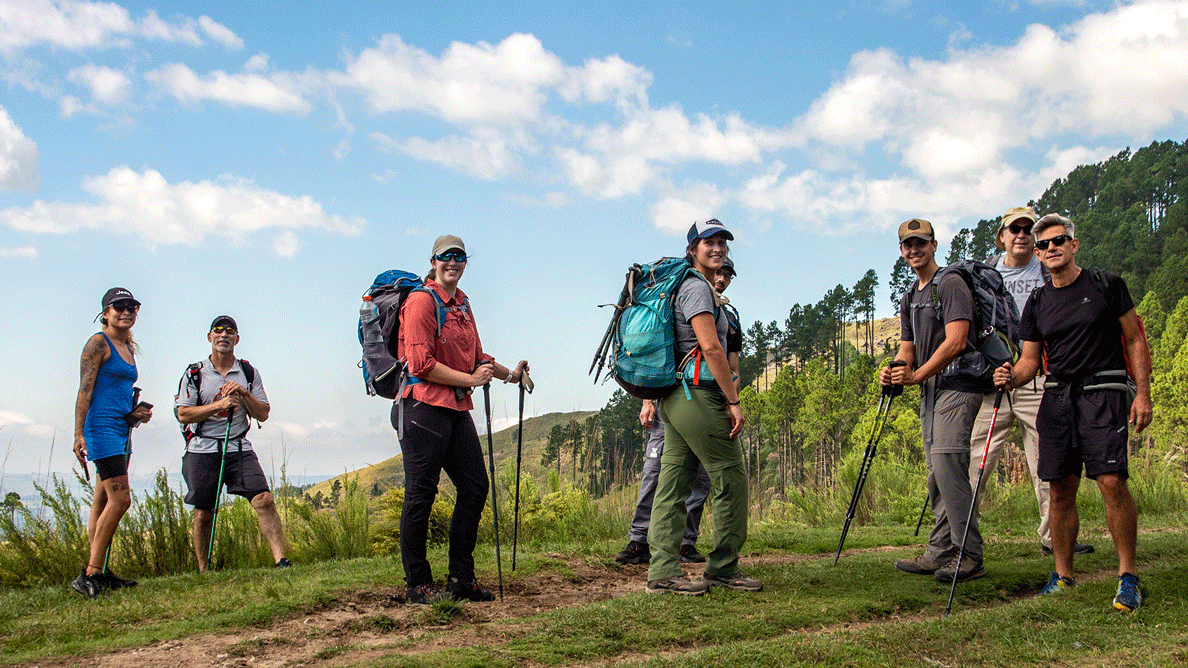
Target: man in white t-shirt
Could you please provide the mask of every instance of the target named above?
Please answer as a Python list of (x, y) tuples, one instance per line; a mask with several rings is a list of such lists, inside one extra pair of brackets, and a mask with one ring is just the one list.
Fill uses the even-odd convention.
[[(1001, 405), (986, 460), (984, 478), (976, 501), (979, 505), (988, 483), (992, 479), (1013, 423), (1017, 418), (1023, 435), (1024, 450), (1040, 513), (1040, 524), (1037, 530), (1044, 554), (1052, 554), (1049, 521), (1049, 484), (1037, 477), (1038, 451), (1038, 433), (1036, 429), (1036, 417), (1043, 394), (1044, 379), (1042, 374), (1025, 385), (1015, 389)], [(1002, 254), (986, 259), (1002, 276), (1006, 287), (1013, 297), (1020, 313), (1032, 291), (1050, 280), (1048, 271), (1035, 255), (1032, 229), (1039, 217), (1032, 207), (1013, 207), (1004, 213), (995, 241)], [(993, 394), (985, 396), (971, 435), (970, 485), (975, 485), (993, 413)], [(1095, 551), (1092, 545), (1077, 542), (1074, 552), (1084, 554)]]

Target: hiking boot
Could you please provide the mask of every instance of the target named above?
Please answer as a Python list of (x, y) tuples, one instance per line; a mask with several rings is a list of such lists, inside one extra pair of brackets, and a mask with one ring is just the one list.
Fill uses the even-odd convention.
[(283, 557), (277, 561), (274, 567), (276, 569), (286, 569), (291, 568), (293, 564), (289, 559)]
[[(1089, 554), (1095, 551), (1094, 545), (1077, 542), (1074, 547), (1074, 554)], [(1042, 552), (1045, 556), (1053, 556), (1054, 552), (1050, 546), (1040, 544)]]
[(87, 575), (84, 569), (80, 575), (70, 583), (71, 588), (86, 598), (91, 599), (98, 597), (105, 591), (104, 583), (94, 575)]
[(895, 566), (897, 569), (908, 573), (922, 575), (933, 575), (941, 566), (941, 564), (932, 560), (925, 555), (921, 555), (913, 559), (908, 560), (902, 559), (896, 561)]
[(947, 565), (935, 571), (934, 576), (938, 581), (951, 583), (956, 575), (956, 582), (961, 582), (982, 577), (986, 575), (982, 562), (967, 558), (961, 558), (960, 569), (958, 571), (958, 556), (954, 556)]
[(95, 574), (92, 577), (97, 579), (104, 584), (107, 588), (112, 590), (135, 587), (138, 583), (137, 581), (122, 578), (114, 574), (112, 571), (108, 571)]
[(713, 586), (723, 586), (736, 591), (757, 592), (763, 590), (763, 583), (759, 580), (747, 577), (739, 573), (732, 576), (703, 576), (704, 580)]
[(453, 577), (449, 577), (446, 587), (445, 593), (457, 600), (463, 600), (480, 602), (495, 601), (495, 595), (492, 591), (482, 588), (474, 581), (465, 582)]
[(1070, 577), (1062, 577), (1051, 571), (1048, 583), (1034, 596), (1037, 598), (1044, 595), (1064, 592), (1072, 589), (1076, 584), (1074, 579)]
[(453, 597), (447, 592), (443, 592), (437, 588), (434, 584), (431, 583), (409, 588), (406, 593), (406, 604), (413, 605), (427, 606), (437, 602), (449, 600)]
[(679, 554), (681, 563), (703, 563), (707, 561), (706, 557), (697, 550), (694, 544), (685, 544), (681, 546)]
[(682, 576), (676, 576), (668, 578), (648, 581), (645, 589), (648, 594), (663, 594), (668, 593), (692, 596), (704, 595), (710, 589), (710, 583), (704, 579), (692, 581)]
[(1116, 595), (1113, 601), (1113, 607), (1116, 609), (1129, 612), (1134, 610), (1141, 606), (1142, 602), (1142, 597), (1139, 577), (1130, 573), (1124, 573), (1117, 579), (1119, 580)]
[(621, 552), (614, 555), (614, 560), (622, 564), (640, 564), (649, 563), (651, 555), (649, 547), (646, 542), (632, 540)]

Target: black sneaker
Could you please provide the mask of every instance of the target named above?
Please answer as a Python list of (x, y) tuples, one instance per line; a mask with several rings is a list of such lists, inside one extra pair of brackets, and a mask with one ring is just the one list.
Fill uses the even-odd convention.
[(614, 555), (614, 560), (623, 564), (640, 564), (649, 563), (651, 555), (649, 547), (646, 542), (632, 540), (621, 552)]
[(703, 563), (707, 561), (706, 557), (697, 550), (694, 544), (683, 544), (680, 549), (680, 562), (685, 563)]
[(474, 581), (465, 582), (453, 577), (449, 577), (446, 587), (445, 593), (457, 600), (465, 600), (479, 602), (495, 601), (495, 595), (492, 591), (482, 588)]
[(407, 589), (406, 596), (406, 604), (413, 605), (427, 606), (440, 601), (450, 600), (453, 597), (447, 592), (443, 592), (437, 588), (434, 584), (430, 583), (413, 587)]
[(134, 580), (125, 579), (115, 575), (112, 571), (108, 570), (105, 572), (98, 573), (92, 576), (104, 583), (107, 588), (113, 590), (124, 588), (129, 588), (137, 586), (138, 582)]
[(283, 557), (275, 563), (274, 568), (279, 569), (287, 569), (292, 567), (293, 565), (289, 559)]
[[(1089, 554), (1095, 552), (1094, 545), (1077, 542), (1074, 547), (1074, 554)], [(1041, 544), (1042, 553), (1047, 556), (1053, 556), (1053, 549), (1049, 546)]]
[(84, 569), (80, 575), (70, 583), (71, 588), (86, 598), (91, 599), (98, 597), (105, 591), (105, 587), (102, 581), (95, 576), (88, 576)]

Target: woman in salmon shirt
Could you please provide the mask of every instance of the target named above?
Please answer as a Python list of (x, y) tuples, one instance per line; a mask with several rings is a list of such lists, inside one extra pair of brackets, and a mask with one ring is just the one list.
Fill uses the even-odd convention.
[[(427, 605), (446, 598), (476, 601), (494, 601), (492, 592), (479, 586), (475, 580), (473, 552), (489, 486), (476, 427), (470, 413), (472, 388), (483, 386), (494, 378), (517, 384), (528, 364), (523, 360), (511, 371), (483, 351), (468, 299), (458, 285), (468, 261), (463, 241), (449, 234), (436, 239), (424, 291), (413, 291), (400, 310), (399, 357), (407, 362), (410, 382), (391, 410), (392, 425), (402, 434), (401, 447), (406, 482), (400, 529), (400, 545), (407, 589), (406, 600), (409, 605)], [(458, 491), (449, 534), (449, 572), (444, 591), (436, 587), (426, 553), (429, 518), (443, 469)], [(444, 307), (444, 318), (438, 332), (438, 306)], [(403, 430), (399, 424), (401, 400), (403, 404)]]

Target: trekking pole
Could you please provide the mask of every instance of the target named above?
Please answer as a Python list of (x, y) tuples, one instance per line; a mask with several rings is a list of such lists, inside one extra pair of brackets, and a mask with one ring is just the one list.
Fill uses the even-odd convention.
[(485, 406), (487, 421), (487, 433), (490, 476), (490, 488), (492, 501), (495, 542), (500, 601), (503, 602), (503, 585), (501, 563), (499, 528), (498, 521), (497, 490), (495, 482), (495, 473), (493, 449), (492, 424), (490, 394), (490, 382), (483, 385)]
[(213, 512), (210, 539), (208, 544), (207, 567), (208, 572), (212, 567), (211, 563), (217, 523), (219, 500), (222, 490), (225, 465), (225, 457), (226, 451), (229, 445), (229, 439), (234, 411), (234, 405), (228, 409), (226, 433), (220, 455), (220, 466), (216, 492), (215, 506)]
[(920, 512), (917, 524), (915, 528), (914, 536), (918, 537), (919, 533), (925, 513), (928, 508), (929, 504), (929, 498), (926, 490), (926, 494), (924, 502)]
[[(834, 565), (838, 562), (849, 529), (856, 512), (857, 505), (868, 474), (877, 451), (877, 443), (888, 419), (891, 405), (894, 398), (902, 393), (902, 386), (898, 385), (883, 386), (870, 437), (867, 443), (853, 493), (848, 507), (841, 535), (835, 556)], [(905, 366), (906, 362), (895, 360), (890, 363), (890, 367)]]
[(958, 551), (956, 566), (954, 570), (951, 588), (945, 613), (946, 618), (950, 613), (960, 570), (961, 562), (964, 556), (965, 546), (968, 535), (969, 527), (973, 519), (982, 477), (999, 409), (1005, 389), (999, 387), (996, 393), (991, 421), (973, 492), (970, 508), (961, 544)]
[(519, 385), (519, 411), (517, 435), (516, 466), (516, 483), (514, 509), (513, 547), (512, 562), (512, 572), (516, 567), (516, 559), (518, 543), (521, 469), (522, 455), (522, 438), (524, 403), (525, 390), (529, 393), (535, 388), (526, 368), (521, 371), (521, 379)]

